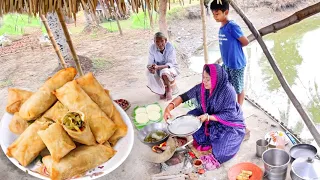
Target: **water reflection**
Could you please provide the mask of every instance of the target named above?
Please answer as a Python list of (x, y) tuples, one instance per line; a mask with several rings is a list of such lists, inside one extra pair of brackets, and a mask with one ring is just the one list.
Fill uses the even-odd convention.
[[(264, 38), (269, 49), (276, 60), (279, 67), (282, 71), (293, 91), (299, 100), (308, 111), (310, 116), (320, 129), (320, 76), (317, 77), (320, 65), (320, 52), (318, 43), (320, 42), (320, 16), (310, 18), (290, 27), (268, 36)], [(305, 140), (312, 139), (312, 137), (296, 110), (291, 103), (281, 86), (276, 76), (258, 44), (254, 42), (244, 50), (248, 61), (245, 77), (245, 89), (247, 94), (275, 116), (286, 124), (297, 133)], [(203, 56), (196, 56), (191, 59), (191, 68), (195, 71), (200, 73), (203, 65)], [(209, 47), (210, 62), (212, 63), (220, 56), (219, 47), (216, 45)]]

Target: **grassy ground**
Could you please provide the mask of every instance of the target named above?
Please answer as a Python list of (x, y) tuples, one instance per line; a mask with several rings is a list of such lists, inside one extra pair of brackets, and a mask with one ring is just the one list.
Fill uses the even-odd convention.
[[(13, 35), (20, 35), (25, 33), (25, 28), (30, 27), (40, 28), (41, 23), (39, 19), (40, 18), (32, 17), (27, 16), (29, 15), (19, 14), (8, 14), (10, 15), (5, 15), (0, 23), (0, 35), (6, 34)], [(44, 27), (43, 26), (43, 31), (45, 31)]]
[[(28, 17), (28, 15), (14, 14), (8, 14), (10, 15), (5, 15), (0, 23), (0, 36), (4, 34), (13, 35), (20, 35), (25, 34), (25, 29), (30, 27), (33, 28), (40, 28), (41, 23), (38, 17)], [(120, 21), (121, 28), (124, 30), (137, 29), (150, 29), (149, 16), (142, 11), (136, 14), (132, 14), (129, 19)], [(171, 4), (170, 11), (169, 9), (167, 14), (168, 20), (175, 17), (179, 11), (184, 8), (178, 3), (174, 3), (176, 4)], [(118, 32), (118, 27), (116, 21), (105, 22), (99, 25), (105, 28), (111, 32)], [(80, 24), (76, 26), (69, 26), (70, 32), (74, 34), (79, 34), (83, 29), (85, 25), (84, 24)], [(154, 22), (158, 22), (158, 13), (154, 11), (153, 16)], [(199, 3), (198, 1), (192, 1), (192, 4), (186, 3), (184, 7), (195, 5)], [(83, 13), (79, 13), (77, 16), (81, 18), (80, 16), (83, 16)], [(42, 31), (45, 32), (43, 25), (42, 27)], [(157, 23), (155, 23), (155, 28), (157, 28)]]

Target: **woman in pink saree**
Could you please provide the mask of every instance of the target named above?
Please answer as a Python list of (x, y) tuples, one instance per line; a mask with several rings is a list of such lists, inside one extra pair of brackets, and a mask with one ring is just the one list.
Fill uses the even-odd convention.
[(219, 165), (231, 159), (238, 151), (245, 135), (245, 127), (243, 113), (239, 105), (236, 100), (236, 93), (232, 85), (229, 83), (227, 74), (220, 65), (214, 64), (204, 65), (203, 76), (203, 81), (185, 93), (174, 99), (167, 107), (164, 114), (164, 118), (167, 119), (171, 117), (170, 111), (180, 104), (191, 99), (195, 102), (196, 108), (188, 113), (189, 114), (197, 116), (203, 123), (201, 128), (197, 132), (193, 134), (194, 142), (194, 146), (199, 150), (208, 150), (212, 148), (212, 155)]

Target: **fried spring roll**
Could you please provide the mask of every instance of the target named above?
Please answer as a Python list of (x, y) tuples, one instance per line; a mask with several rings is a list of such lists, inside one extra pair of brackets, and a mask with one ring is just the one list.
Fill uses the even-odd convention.
[(54, 161), (58, 161), (66, 155), (72, 150), (76, 148), (76, 146), (72, 140), (64, 130), (61, 125), (57, 123), (54, 123), (48, 127), (46, 130), (42, 130), (38, 131), (38, 134), (48, 149)]
[(10, 157), (14, 157), (22, 166), (26, 166), (32, 162), (46, 146), (45, 145), (37, 133), (41, 130), (45, 130), (49, 126), (49, 122), (44, 122), (36, 121), (30, 125), (12, 144), (8, 147), (7, 154)]
[(75, 80), (77, 81), (77, 82), (81, 87), (97, 105), (101, 108), (103, 112), (105, 112), (108, 117), (116, 124), (117, 128), (117, 129), (113, 136), (108, 140), (113, 147), (119, 139), (123, 137), (127, 134), (127, 126), (120, 114), (113, 103), (113, 101), (110, 97), (106, 92), (106, 91), (93, 75), (92, 73), (89, 73)]
[(63, 158), (58, 162), (54, 162), (51, 156), (45, 156), (42, 160), (48, 171), (52, 180), (62, 180), (71, 178), (77, 175), (81, 175), (87, 171), (100, 165), (104, 163), (114, 156), (116, 151), (109, 147), (102, 145), (96, 145), (94, 146), (82, 146), (78, 147), (72, 151)]
[(96, 143), (96, 141), (92, 133), (89, 125), (85, 119), (85, 117), (83, 113), (77, 112), (68, 112), (64, 117), (62, 120), (62, 125), (65, 131), (71, 136), (73, 140), (82, 144), (89, 145), (95, 145)]
[(6, 107), (6, 111), (13, 114), (17, 112), (19, 112), (20, 109), (22, 104), (28, 99), (30, 98), (33, 93), (33, 92), (28, 91), (14, 88), (9, 88), (8, 91), (8, 99)]
[(19, 135), (23, 133), (28, 126), (28, 122), (23, 119), (20, 117), (18, 112), (16, 112), (13, 117), (11, 121), (10, 122), (9, 127), (10, 131), (16, 134), (20, 134)]
[(75, 68), (71, 67), (69, 68), (63, 69), (57, 72), (53, 77), (49, 79), (39, 88), (37, 92), (36, 92), (24, 103), (22, 105), (19, 112), (20, 116), (25, 120), (29, 121), (38, 118), (43, 113), (49, 109), (56, 101), (58, 99), (51, 93), (55, 90), (61, 87), (66, 83), (74, 79), (75, 76), (77, 72)]
[(54, 92), (54, 93), (61, 103), (65, 106), (71, 111), (78, 111), (82, 112), (89, 123), (90, 128), (95, 138), (98, 143), (102, 144), (106, 141), (113, 135), (116, 130), (116, 126), (107, 116), (100, 108), (97, 104), (92, 101), (91, 99), (85, 92), (77, 83), (75, 80), (67, 83), (65, 85)]

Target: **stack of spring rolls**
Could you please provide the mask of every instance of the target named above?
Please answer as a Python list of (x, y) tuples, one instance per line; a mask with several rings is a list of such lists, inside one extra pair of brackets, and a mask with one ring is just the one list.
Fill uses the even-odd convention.
[(6, 111), (14, 115), (8, 127), (13, 133), (21, 135), (7, 148), (7, 155), (14, 158), (23, 166), (28, 166), (46, 147), (51, 154), (42, 158), (44, 165), (53, 180), (69, 179), (75, 176), (81, 176), (87, 171), (100, 165), (107, 161), (115, 155), (116, 151), (112, 148), (120, 138), (124, 137), (127, 133), (127, 126), (123, 120), (119, 112), (114, 105), (112, 99), (108, 96), (108, 91), (104, 89), (91, 73), (89, 73), (77, 79), (74, 79), (77, 73), (76, 68), (70, 67), (59, 71), (52, 77), (47, 80), (35, 93), (24, 90), (12, 88), (9, 89), (8, 100)]

